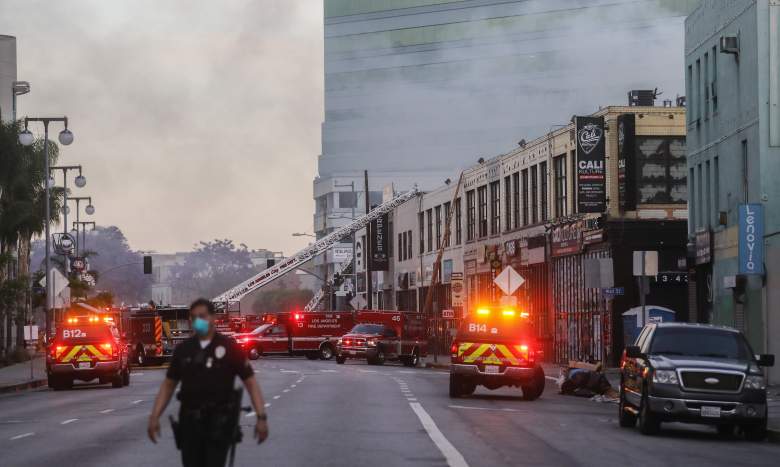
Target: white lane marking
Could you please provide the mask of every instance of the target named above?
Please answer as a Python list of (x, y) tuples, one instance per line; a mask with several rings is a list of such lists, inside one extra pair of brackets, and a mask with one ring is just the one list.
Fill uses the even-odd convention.
[(287, 373), (300, 373), (300, 371), (295, 370), (291, 370), (281, 369), (280, 372)]
[(328, 369), (320, 369), (320, 372), (327, 373), (336, 373), (337, 371), (338, 370)]
[(246, 414), (245, 413), (245, 417), (252, 417), (256, 416), (256, 413), (253, 411), (250, 412)]
[(366, 373), (377, 373), (377, 370), (372, 370), (358, 369), (359, 372)]
[(406, 374), (411, 374), (416, 373), (415, 371), (405, 370), (400, 370), (399, 373)]
[(448, 405), (449, 408), (457, 409), (474, 410), (496, 411), (507, 412), (516, 412), (523, 413), (526, 411), (514, 409), (508, 408), (501, 408), (479, 407), (470, 406), (452, 405)]
[(431, 439), (447, 460), (447, 464), (451, 467), (468, 467), (468, 464), (460, 452), (450, 443), (439, 429), (434, 421), (424, 409), (420, 403), (416, 402), (410, 402), (410, 406), (418, 417), (421, 423)]
[(281, 392), (285, 393), (290, 392), (290, 389), (285, 389)]
[(99, 412), (100, 413), (105, 414), (110, 413), (114, 411), (114, 409), (106, 409)]
[(142, 372), (139, 372), (131, 371), (131, 375), (134, 376), (141, 376), (145, 373)]
[(142, 400), (136, 400), (131, 402), (133, 403), (131, 404), (138, 404), (144, 401)]
[(276, 395), (272, 397), (274, 398), (272, 399), (278, 399), (282, 396), (278, 395)]
[(294, 388), (298, 386), (295, 384), (291, 384), (291, 386), (289, 387)]
[(302, 383), (303, 381), (303, 379), (300, 379), (295, 382), (297, 383)]
[(271, 403), (265, 403), (264, 406), (266, 408), (270, 407), (271, 405)]
[(36, 433), (33, 432), (30, 432), (26, 433), (14, 436), (8, 439), (11, 440), (16, 440), (32, 436)]
[(80, 420), (76, 418), (72, 418), (74, 419), (68, 419), (61, 422), (61, 425), (66, 425), (74, 422)]
[(407, 398), (408, 401), (413, 402), (417, 402), (417, 399), (415, 398)]

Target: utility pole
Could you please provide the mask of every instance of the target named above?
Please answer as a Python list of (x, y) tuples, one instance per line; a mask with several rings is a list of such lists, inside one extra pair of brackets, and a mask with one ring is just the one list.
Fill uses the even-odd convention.
[[(371, 269), (371, 260), (372, 256), (371, 241), (372, 241), (371, 222), (366, 225), (366, 239), (364, 243), (364, 250), (366, 253), (364, 256), (364, 261), (366, 273), (366, 300), (368, 309), (373, 309), (373, 289)], [(364, 170), (364, 188), (365, 210), (365, 214), (368, 215), (370, 211), (370, 202), (368, 178), (367, 170)]]

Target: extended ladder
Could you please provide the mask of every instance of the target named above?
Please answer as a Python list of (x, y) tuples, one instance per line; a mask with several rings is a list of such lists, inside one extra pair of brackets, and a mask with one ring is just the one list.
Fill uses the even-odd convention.
[[(304, 311), (316, 311), (325, 296), (328, 292), (329, 286), (333, 285), (333, 279), (330, 279), (321, 287), (304, 308)], [(347, 273), (351, 270), (352, 262), (352, 255), (350, 254), (345, 261), (341, 263), (339, 268), (334, 275), (343, 275)], [(354, 274), (354, 270), (350, 273)]]
[(216, 304), (228, 304), (239, 300), (248, 294), (262, 287), (295, 269), (320, 254), (324, 252), (342, 239), (365, 227), (371, 222), (388, 213), (418, 195), (419, 191), (416, 186), (409, 191), (399, 195), (375, 208), (368, 213), (339, 228), (311, 245), (271, 267), (262, 271), (238, 285), (224, 292), (213, 299)]

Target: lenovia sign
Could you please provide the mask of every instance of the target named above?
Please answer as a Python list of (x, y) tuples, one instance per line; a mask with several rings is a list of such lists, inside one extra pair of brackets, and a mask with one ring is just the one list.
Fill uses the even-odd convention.
[(764, 218), (763, 205), (755, 203), (739, 205), (739, 230), (738, 234), (739, 254), (739, 274), (764, 274)]

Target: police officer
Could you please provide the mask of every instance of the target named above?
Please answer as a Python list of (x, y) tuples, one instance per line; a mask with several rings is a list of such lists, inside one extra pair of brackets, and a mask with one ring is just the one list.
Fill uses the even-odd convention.
[(260, 444), (268, 437), (268, 430), (263, 397), (252, 368), (240, 348), (229, 338), (215, 331), (214, 319), (215, 309), (213, 303), (201, 297), (190, 305), (190, 317), (195, 335), (177, 346), (174, 352), (170, 366), (156, 398), (148, 424), (148, 436), (155, 444), (160, 433), (160, 417), (170, 400), (179, 382), (181, 382), (181, 388), (178, 396), (181, 402), (176, 441), (182, 453), (183, 466), (224, 466), (228, 451), (235, 440), (231, 438), (235, 425), (229, 426), (228, 408), (234, 391), (235, 375), (240, 377), (250, 396), (257, 418), (254, 435)]

